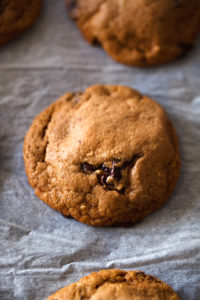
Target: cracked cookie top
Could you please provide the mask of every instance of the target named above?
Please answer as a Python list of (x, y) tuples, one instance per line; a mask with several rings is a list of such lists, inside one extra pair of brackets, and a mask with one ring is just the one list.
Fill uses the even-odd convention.
[(140, 66), (146, 66), (164, 63), (174, 60), (189, 50), (193, 45), (199, 33), (200, 23), (200, 1), (198, 0), (137, 0), (76, 0), (66, 0), (69, 10), (71, 16), (76, 22), (85, 37), (90, 43), (102, 46), (112, 58), (124, 64)]
[(42, 1), (42, 0), (1, 0), (0, 3), (0, 45), (2, 45), (8, 42), (27, 28), (33, 23), (38, 16), (40, 12)]
[(150, 275), (146, 275), (145, 273), (137, 271), (123, 271), (115, 269), (111, 270), (103, 270), (99, 272), (93, 273), (83, 278), (79, 281), (64, 288), (58, 291), (46, 300), (180, 300), (179, 296), (174, 292), (170, 286), (156, 278)]
[(125, 223), (133, 223), (138, 221), (161, 206), (166, 200), (174, 188), (179, 173), (180, 161), (176, 134), (169, 119), (163, 109), (156, 102), (134, 90), (121, 86), (107, 86), (98, 85), (87, 88), (83, 93), (68, 93), (62, 97), (45, 110), (35, 119), (26, 136), (24, 144), (24, 160), (29, 181), (38, 196), (46, 203), (66, 216), (71, 216), (80, 221), (95, 226), (104, 226)]

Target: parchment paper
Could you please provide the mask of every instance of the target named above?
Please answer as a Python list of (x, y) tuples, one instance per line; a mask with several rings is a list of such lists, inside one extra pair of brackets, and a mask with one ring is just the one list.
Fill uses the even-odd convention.
[[(64, 1), (47, 0), (44, 4), (43, 13), (34, 26), (15, 40), (0, 50), (0, 229), (1, 233), (0, 254), (0, 300), (20, 299), (41, 300), (62, 287), (77, 280), (90, 272), (108, 268), (134, 269), (153, 274), (171, 285), (179, 294), (182, 300), (200, 300), (200, 218), (199, 214), (200, 210), (200, 41), (187, 56), (173, 63), (153, 68), (137, 68), (123, 66), (113, 61), (99, 48), (93, 48), (85, 42), (75, 25), (66, 14)], [(28, 184), (24, 169), (22, 150), (24, 136), (34, 117), (46, 107), (67, 91), (83, 90), (87, 86), (96, 83), (109, 83), (129, 85), (152, 97), (165, 107), (179, 135), (182, 161), (181, 175), (175, 191), (165, 206), (135, 226), (128, 228), (93, 228), (71, 219), (67, 219), (51, 209), (35, 196), (33, 190)]]

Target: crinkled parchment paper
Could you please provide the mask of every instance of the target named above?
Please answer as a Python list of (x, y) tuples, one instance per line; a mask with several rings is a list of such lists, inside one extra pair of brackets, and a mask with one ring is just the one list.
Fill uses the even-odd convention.
[[(0, 232), (1, 236), (0, 249), (0, 300), (15, 300), (41, 300), (60, 288), (79, 279), (90, 272), (108, 268), (137, 269), (155, 275), (169, 284), (180, 294), (182, 300), (200, 300), (200, 148), (200, 41), (187, 56), (173, 63), (153, 68), (137, 68), (123, 66), (113, 61), (99, 48), (93, 48), (85, 42), (75, 25), (66, 14), (64, 1), (45, 0), (42, 16), (29, 30), (14, 41), (0, 49)], [(24, 169), (22, 150), (24, 136), (33, 119), (38, 113), (64, 93), (68, 91), (82, 90), (87, 86), (96, 83), (109, 83), (129, 85), (150, 96), (164, 106), (179, 135), (182, 161), (181, 175), (174, 193), (162, 208), (131, 228), (93, 228), (71, 219), (67, 219), (46, 205), (34, 195), (34, 191), (28, 184)]]

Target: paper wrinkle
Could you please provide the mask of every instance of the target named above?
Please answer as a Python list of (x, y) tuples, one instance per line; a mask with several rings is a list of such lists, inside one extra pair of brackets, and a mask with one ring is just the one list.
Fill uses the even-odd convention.
[[(93, 271), (109, 268), (118, 268), (130, 270), (141, 270), (154, 275), (171, 285), (179, 294), (182, 300), (198, 300), (200, 293), (200, 183), (200, 39), (192, 51), (187, 56), (169, 64), (152, 68), (137, 68), (124, 66), (115, 62), (100, 48), (92, 47), (85, 42), (76, 26), (67, 16), (64, 1), (45, 0), (42, 15), (33, 27), (12, 42), (0, 49), (0, 237), (0, 300), (41, 300), (62, 287), (77, 280)], [(34, 192), (28, 183), (24, 168), (22, 153), (24, 136), (35, 116), (64, 93), (79, 90), (96, 83), (119, 84), (130, 86), (150, 96), (164, 106), (176, 129), (179, 137), (182, 162), (181, 174), (174, 193), (163, 207), (138, 224), (128, 228), (94, 228), (64, 217), (46, 205), (35, 196)]]

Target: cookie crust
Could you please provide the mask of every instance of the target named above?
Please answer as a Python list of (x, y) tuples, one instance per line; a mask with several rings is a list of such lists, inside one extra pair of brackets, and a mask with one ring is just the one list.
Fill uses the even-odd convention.
[(139, 271), (123, 271), (115, 269), (111, 270), (104, 270), (90, 274), (90, 275), (83, 278), (79, 281), (64, 288), (58, 291), (54, 294), (50, 296), (47, 300), (100, 300), (104, 299), (115, 300), (180, 300), (179, 296), (174, 292), (170, 286), (155, 277), (144, 273)]
[(42, 0), (1, 0), (0, 3), (0, 46), (5, 44), (14, 38), (26, 29), (32, 25), (32, 24), (37, 18), (41, 10)]
[(29, 181), (37, 196), (53, 208), (65, 215), (70, 216), (82, 222), (95, 226), (107, 226), (115, 224), (134, 223), (142, 219), (165, 203), (175, 186), (179, 174), (180, 160), (176, 133), (169, 119), (161, 106), (146, 96), (142, 96), (139, 92), (123, 86), (96, 85), (88, 88), (82, 93), (69, 93), (63, 96), (40, 114), (34, 121), (25, 137), (24, 146), (24, 158), (26, 171)]
[(192, 48), (199, 34), (200, 22), (200, 1), (196, 0), (187, 1), (187, 0), (131, 0), (115, 0), (66, 0), (71, 17), (75, 20), (87, 41), (92, 44), (101, 45), (108, 54), (115, 60), (124, 64), (139, 66), (150, 66), (169, 62), (181, 56)]

